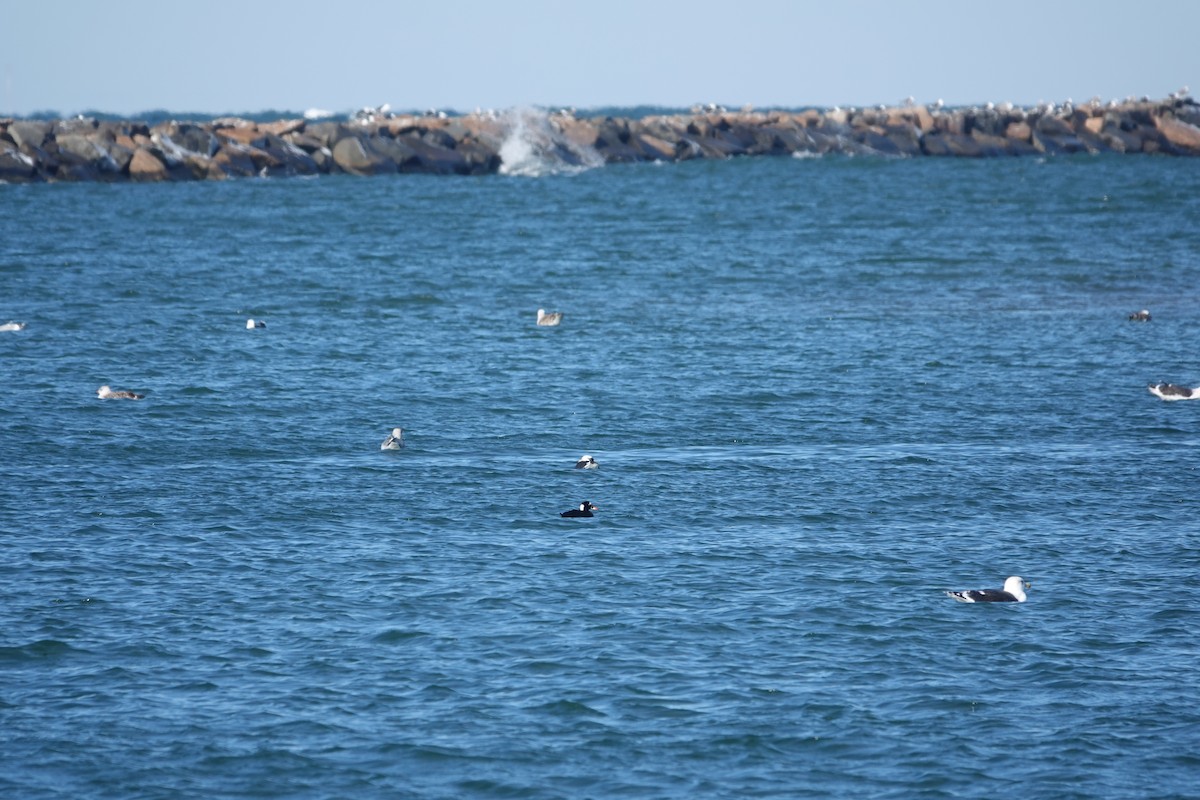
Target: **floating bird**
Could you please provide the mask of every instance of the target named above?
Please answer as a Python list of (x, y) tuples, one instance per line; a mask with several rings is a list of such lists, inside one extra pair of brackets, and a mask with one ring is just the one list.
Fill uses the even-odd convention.
[(588, 501), (582, 501), (578, 507), (560, 513), (560, 517), (593, 517), (592, 511), (598, 510), (598, 507)]
[(1142, 309), (1142, 310), (1129, 314), (1128, 319), (1132, 321), (1145, 322), (1151, 320), (1151, 313), (1146, 309)]
[(537, 326), (556, 326), (561, 323), (563, 316), (563, 312), (551, 312), (547, 313), (544, 309), (539, 308), (537, 312)]
[(392, 429), (391, 434), (384, 440), (380, 446), (380, 450), (398, 450), (404, 448), (403, 433), (403, 428), (396, 427)]
[(21, 322), (10, 321), (0, 325), (0, 331), (19, 331), (25, 329), (27, 323)]
[(586, 455), (581, 456), (575, 465), (575, 469), (594, 469), (598, 468), (598, 464), (593, 456), (584, 454)]
[(1023, 588), (1030, 588), (1031, 584), (1018, 576), (1012, 576), (1006, 579), (1003, 589), (991, 589), (952, 591), (947, 591), (946, 594), (956, 600), (967, 603), (986, 602), (1025, 602), (1027, 598)]
[(124, 390), (113, 391), (108, 385), (103, 385), (98, 389), (97, 394), (99, 399), (122, 399), (139, 400), (144, 398), (144, 395)]
[(251, 319), (247, 319), (246, 326), (247, 329), (263, 328), (267, 327), (265, 321)]
[(1200, 387), (1196, 388), (1190, 388), (1178, 385), (1166, 383), (1148, 385), (1148, 390), (1153, 394), (1163, 400), (1168, 401), (1192, 399), (1200, 399)]

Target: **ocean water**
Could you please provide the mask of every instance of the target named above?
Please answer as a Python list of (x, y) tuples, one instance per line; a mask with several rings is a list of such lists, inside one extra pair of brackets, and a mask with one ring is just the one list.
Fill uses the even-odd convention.
[[(1074, 156), (1010, 160), (760, 159), (603, 167), (569, 175), (252, 180), (198, 184), (0, 186), (0, 318), (27, 321), (26, 330), (0, 333), (0, 543), (0, 796), (8, 798), (983, 798), (1198, 798), (1200, 786), (1200, 402), (1163, 403), (1145, 390), (1150, 381), (1200, 385), (1200, 160)], [(1026, 604), (965, 605), (944, 590), (998, 586), (1013, 573), (1033, 583)], [(146, 393), (142, 402), (98, 400), (100, 384)], [(591, 520), (558, 516), (585, 498), (601, 508)], [(535, 327), (538, 307), (566, 312), (559, 328)], [(378, 449), (393, 426), (406, 428), (404, 451)], [(581, 453), (595, 455), (599, 470), (574, 470)]]

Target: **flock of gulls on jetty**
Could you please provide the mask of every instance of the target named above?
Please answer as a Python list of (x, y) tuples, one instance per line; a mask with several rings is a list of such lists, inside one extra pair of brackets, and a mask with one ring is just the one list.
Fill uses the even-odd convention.
[[(1010, 602), (1023, 603), (1028, 598), (1024, 590), (1032, 585), (1018, 576), (1009, 576), (1000, 589), (953, 590), (944, 592), (950, 597), (963, 603)], [(1149, 384), (1148, 391), (1165, 401), (1200, 399), (1200, 387), (1191, 388), (1169, 383)], [(97, 391), (98, 398), (105, 400), (111, 399), (142, 400), (146, 395), (126, 390), (114, 390), (108, 385), (102, 385)], [(575, 507), (559, 513), (562, 518), (592, 518), (599, 507), (585, 499)], [(397, 451), (404, 448), (403, 428), (396, 426), (380, 445), (380, 451)], [(547, 312), (540, 307), (536, 314), (536, 326), (548, 327), (559, 326), (563, 319), (563, 312)], [(593, 456), (585, 454), (574, 465), (576, 469), (597, 469), (599, 465)], [(1152, 316), (1146, 308), (1129, 314), (1128, 320), (1138, 322), (1149, 322)], [(0, 332), (23, 331), (27, 323), (10, 321), (0, 325)], [(247, 319), (246, 328), (253, 330), (267, 327), (263, 320)]]

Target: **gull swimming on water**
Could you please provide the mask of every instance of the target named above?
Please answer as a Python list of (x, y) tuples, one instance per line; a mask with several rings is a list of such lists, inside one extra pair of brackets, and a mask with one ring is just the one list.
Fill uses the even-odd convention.
[(986, 602), (1025, 602), (1027, 598), (1023, 588), (1029, 588), (1031, 584), (1024, 581), (1020, 576), (1012, 576), (1007, 578), (1002, 589), (991, 589), (947, 591), (946, 594), (956, 600), (967, 603)]
[(265, 328), (266, 326), (266, 322), (259, 320), (255, 320), (252, 318), (247, 320), (246, 325), (246, 329)]
[(122, 399), (139, 400), (144, 398), (144, 395), (135, 393), (131, 391), (121, 390), (114, 391), (107, 385), (103, 385), (98, 389), (97, 394), (99, 399)]
[(1192, 388), (1168, 383), (1151, 384), (1147, 387), (1150, 392), (1164, 401), (1169, 401), (1191, 399), (1200, 399), (1200, 387), (1196, 388)]
[(574, 468), (579, 469), (598, 469), (598, 463), (593, 456), (584, 454), (576, 463)]
[(563, 312), (547, 312), (540, 307), (537, 311), (537, 326), (556, 326), (561, 323), (563, 316)]
[(1132, 321), (1146, 322), (1151, 320), (1151, 313), (1146, 309), (1142, 309), (1142, 310), (1129, 314), (1128, 319)]
[(380, 446), (380, 450), (398, 450), (404, 448), (403, 433), (403, 428), (396, 427), (392, 429), (391, 434), (384, 440)]
[(9, 321), (9, 322), (0, 325), (0, 331), (18, 331), (22, 330), (26, 327), (26, 323), (22, 322)]

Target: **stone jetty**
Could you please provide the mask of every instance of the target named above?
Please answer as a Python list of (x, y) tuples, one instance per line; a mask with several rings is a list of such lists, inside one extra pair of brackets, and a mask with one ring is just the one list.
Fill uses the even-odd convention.
[(449, 114), (394, 114), (368, 109), (345, 121), (280, 120), (266, 123), (228, 117), (199, 122), (102, 121), (85, 117), (49, 121), (0, 118), (0, 181), (12, 183), (51, 181), (188, 181), (251, 177), (347, 174), (363, 176), (402, 173), (473, 175), (515, 171), (518, 164), (530, 161), (569, 169), (620, 163), (720, 158), (761, 155), (792, 156), (840, 154), (894, 157), (992, 157), (1107, 153), (1200, 156), (1200, 106), (1184, 92), (1167, 98), (1020, 107), (1007, 105), (952, 109), (909, 103), (895, 107), (814, 109), (798, 111), (731, 111), (711, 106), (677, 114), (626, 118), (578, 115), (569, 111)]

